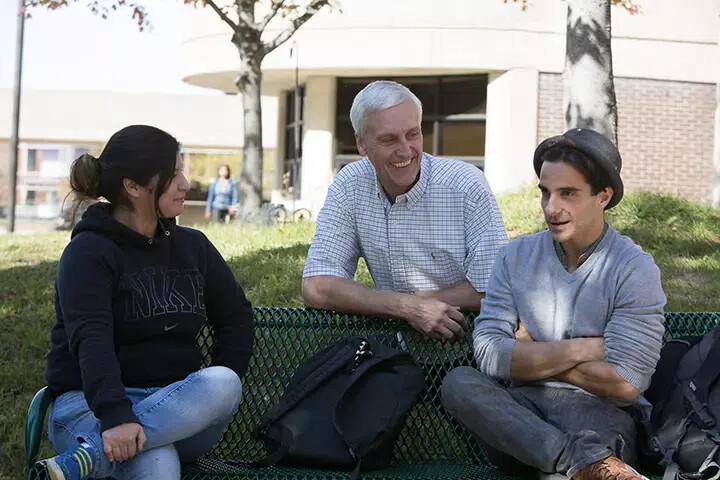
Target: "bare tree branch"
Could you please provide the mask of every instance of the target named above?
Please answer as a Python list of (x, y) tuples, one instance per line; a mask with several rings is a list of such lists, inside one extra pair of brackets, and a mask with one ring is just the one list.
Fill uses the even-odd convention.
[(254, 16), (255, 0), (235, 0), (236, 5), (241, 28), (243, 27), (254, 30), (259, 31), (259, 25), (255, 23)]
[(239, 26), (232, 21), (227, 15), (224, 10), (218, 7), (214, 0), (204, 0), (205, 4), (210, 6), (220, 17), (223, 21), (231, 27), (234, 32), (238, 32)]
[(275, 0), (271, 6), (271, 10), (260, 23), (259, 31), (263, 31), (274, 17), (275, 17), (278, 12), (282, 7), (286, 0)]
[[(121, 8), (132, 10), (132, 18), (137, 24), (141, 32), (150, 25), (147, 12), (143, 6), (134, 1), (126, 0), (87, 0), (87, 7), (92, 13), (97, 15), (106, 20), (110, 14)], [(80, 0), (25, 0), (25, 9), (38, 8), (46, 8), (49, 10), (54, 10), (64, 7), (68, 7), (70, 3), (78, 3)]]
[[(639, 14), (642, 12), (641, 7), (636, 0), (611, 0), (611, 5), (619, 5), (626, 9), (631, 15)], [(512, 3), (519, 3), (521, 7), (522, 11), (526, 11), (530, 5), (529, 0), (507, 0), (503, 0), (503, 3), (508, 3), (512, 1)]]
[(321, 9), (326, 6), (330, 5), (330, 0), (313, 0), (307, 7), (304, 13), (292, 20), (290, 26), (265, 45), (265, 54), (269, 53), (286, 41), (307, 21)]

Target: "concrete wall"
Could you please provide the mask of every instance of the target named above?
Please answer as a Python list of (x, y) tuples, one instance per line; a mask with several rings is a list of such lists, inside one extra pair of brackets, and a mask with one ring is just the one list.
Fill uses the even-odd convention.
[[(321, 204), (331, 178), (328, 168), (333, 164), (334, 82), (329, 80), (339, 76), (401, 76), (470, 73), (489, 73), (486, 154), (486, 172), (492, 187), (499, 193), (535, 180), (531, 162), (533, 149), (540, 139), (564, 131), (560, 77), (564, 64), (567, 3), (554, 0), (533, 1), (525, 13), (513, 2), (466, 0), (342, 0), (341, 8), (318, 13), (290, 40), (266, 57), (263, 64), (263, 93), (275, 95), (294, 86), (297, 65), (300, 82), (308, 85), (301, 201), (314, 210)], [(715, 0), (694, 0), (692, 7), (676, 0), (641, 1), (642, 14), (633, 16), (620, 7), (612, 7), (613, 61), (620, 115), (620, 147), (625, 158), (624, 174), (628, 188), (651, 188), (683, 194), (690, 198), (707, 200), (710, 177), (712, 117), (708, 114), (715, 106), (711, 88), (720, 76), (717, 40), (720, 29), (720, 4)], [(183, 49), (186, 82), (221, 91), (233, 92), (238, 53), (230, 42), (230, 30), (210, 9), (188, 10)], [(279, 144), (275, 185), (277, 189), (282, 168), (283, 146)], [(278, 33), (280, 19), (265, 32), (268, 39)], [(283, 126), (282, 108), (274, 121), (275, 128)], [(275, 189), (274, 200), (282, 200)]]
[[(566, 3), (554, 0), (532, 2), (525, 13), (516, 4), (493, 1), (463, 0), (342, 0), (341, 9), (323, 11), (307, 22), (294, 37), (301, 80), (314, 75), (365, 75), (503, 71), (519, 67), (529, 67), (548, 72), (561, 72), (564, 64)], [(642, 15), (632, 15), (620, 7), (613, 7), (613, 50), (615, 74), (619, 76), (702, 82), (715, 82), (720, 68), (716, 51), (720, 6), (715, 0), (694, 0), (691, 8), (676, 0), (653, 0), (642, 3)], [(233, 81), (237, 66), (237, 52), (230, 42), (229, 28), (211, 11), (188, 9), (183, 54), (185, 65), (184, 79), (192, 84), (225, 91), (234, 91)], [(290, 56), (291, 40), (270, 54), (263, 63), (265, 92), (271, 93), (294, 84), (296, 58)], [(278, 30), (269, 29), (267, 39), (277, 34)]]
[[(228, 95), (166, 95), (151, 93), (137, 93), (90, 91), (50, 91), (29, 89), (23, 91), (20, 134), (22, 140), (41, 141), (104, 142), (116, 131), (125, 126), (133, 124), (149, 124), (165, 130), (174, 135), (183, 145), (223, 148), (237, 148), (243, 146), (242, 107), (241, 97)], [(269, 115), (263, 125), (263, 146), (275, 148), (277, 134), (275, 116), (277, 101), (275, 97), (263, 97), (262, 107)], [(0, 112), (11, 111), (12, 90), (0, 88)], [(11, 115), (0, 115), (0, 140), (9, 138), (11, 130)]]
[(532, 165), (528, 160), (532, 158), (536, 143), (538, 92), (538, 70), (526, 68), (518, 68), (499, 74), (490, 75), (488, 88), (486, 150), (485, 163), (485, 174), (495, 194), (516, 190), (519, 186), (534, 181), (536, 177)]
[(305, 106), (304, 123), (302, 179), (302, 197), (311, 211), (316, 212), (322, 207), (327, 193), (327, 189), (333, 177), (333, 162), (335, 154), (334, 144), (336, 81), (335, 77), (309, 77), (306, 87), (307, 101)]

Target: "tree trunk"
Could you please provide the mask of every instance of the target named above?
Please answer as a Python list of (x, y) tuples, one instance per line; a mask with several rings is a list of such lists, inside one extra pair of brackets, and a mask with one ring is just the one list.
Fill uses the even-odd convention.
[(241, 65), (237, 82), (237, 86), (242, 97), (244, 138), (243, 159), (241, 178), (239, 183), (241, 208), (239, 213), (242, 219), (249, 221), (255, 218), (259, 212), (262, 199), (263, 171), (263, 164), (261, 94), (261, 81), (262, 77), (260, 65), (262, 61), (262, 56), (245, 55), (241, 53), (240, 58)]
[(617, 145), (617, 109), (612, 66), (611, 39), (611, 25), (610, 0), (568, 0), (568, 8), (566, 42), (566, 61), (563, 76), (563, 90), (566, 128), (580, 127), (593, 129), (605, 135)]

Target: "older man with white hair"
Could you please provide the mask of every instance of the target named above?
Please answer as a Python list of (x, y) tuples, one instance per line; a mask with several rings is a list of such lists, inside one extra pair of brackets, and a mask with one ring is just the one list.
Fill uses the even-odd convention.
[[(303, 275), (302, 294), (308, 306), (366, 315), (406, 319), (415, 329), (433, 338), (450, 340), (463, 338), (467, 325), (460, 310), (479, 310), (496, 254), (507, 241), (504, 225), (495, 199), (481, 171), (472, 165), (456, 160), (437, 158), (422, 151), (423, 137), (421, 128), (422, 106), (418, 98), (405, 86), (389, 81), (376, 81), (368, 85), (355, 97), (350, 113), (358, 150), (365, 158), (342, 169), (331, 185), (324, 205), (317, 219), (317, 231), (309, 251)], [(371, 289), (353, 281), (359, 257), (364, 257), (377, 288)]]

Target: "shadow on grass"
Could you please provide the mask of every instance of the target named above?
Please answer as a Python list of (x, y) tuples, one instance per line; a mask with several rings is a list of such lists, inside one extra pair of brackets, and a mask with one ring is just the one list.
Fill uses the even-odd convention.
[[(0, 269), (0, 406), (0, 478), (22, 478), (24, 425), (27, 409), (33, 394), (44, 385), (43, 372), (53, 318), (53, 290), (57, 261), (35, 262), (36, 253), (28, 249), (18, 261), (26, 265)], [(720, 311), (720, 211), (672, 197), (642, 193), (627, 195), (620, 205), (607, 214), (610, 223), (623, 234), (627, 235), (653, 255), (662, 272), (664, 287), (668, 298), (667, 311)], [(288, 247), (268, 248), (228, 258), (228, 262), (236, 277), (255, 306), (303, 306), (300, 293), (303, 268), (310, 242), (301, 242)], [(533, 233), (544, 229), (535, 198), (526, 199), (518, 194), (505, 200), (506, 225), (521, 234)], [(365, 284), (372, 284), (361, 261), (359, 277)], [(10, 256), (10, 250), (26, 249), (25, 245), (14, 245), (3, 253)], [(46, 457), (50, 452), (46, 440), (41, 455)]]
[(647, 252), (652, 254), (661, 271), (664, 289), (668, 300), (666, 311), (720, 311), (720, 211), (671, 196), (646, 193), (634, 193), (627, 196), (622, 203), (608, 214), (609, 222), (621, 233), (630, 237)]
[[(46, 354), (49, 347), (49, 332), (54, 320), (53, 301), (54, 284), (58, 261), (46, 261), (36, 264), (13, 267), (0, 270), (0, 403), (0, 478), (23, 478), (24, 454), (24, 426), (28, 407), (33, 396), (45, 383), (43, 376)], [(227, 262), (254, 305), (283, 306), (302, 306), (300, 287), (303, 268), (309, 244), (301, 243), (293, 246), (254, 251), (246, 255), (229, 258)], [(53, 453), (48, 441), (45, 437), (40, 453), (41, 459)], [(33, 260), (26, 259), (27, 264)]]
[(245, 255), (228, 258), (227, 262), (233, 271), (237, 280), (241, 285), (254, 306), (277, 306), (302, 307), (301, 288), (302, 274), (307, 253), (310, 245), (305, 243), (299, 243), (293, 246), (259, 250)]
[[(57, 268), (57, 261), (45, 261), (39, 263), (0, 269), (0, 406), (0, 478), (23, 478), (24, 454), (24, 425), (28, 407), (35, 393), (45, 384), (43, 374), (49, 342), (49, 331), (54, 319), (52, 303), (54, 281)], [(47, 454), (51, 451), (47, 440), (42, 451)]]

